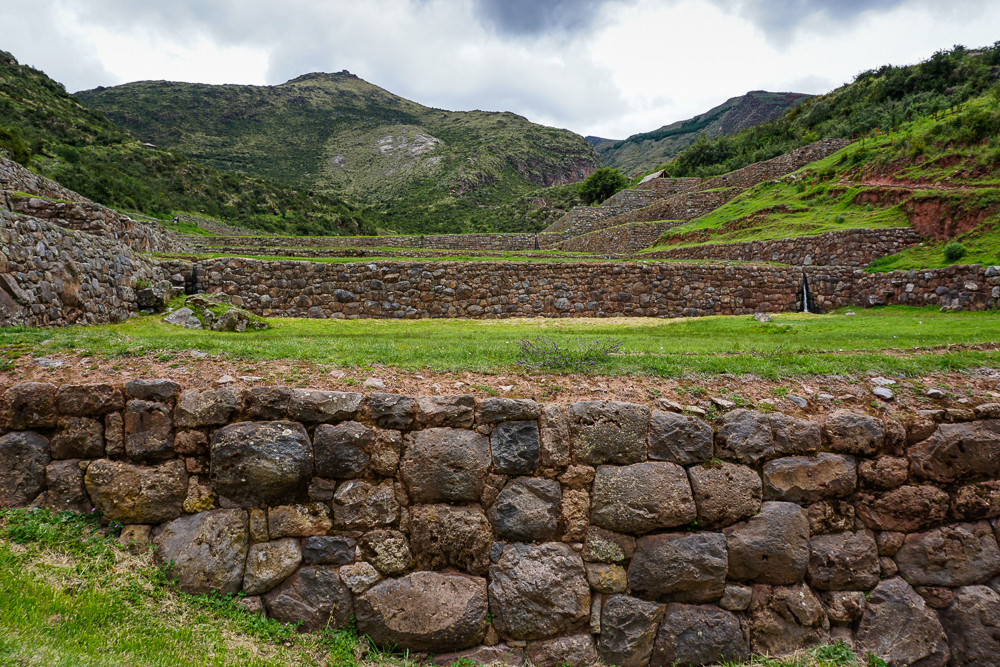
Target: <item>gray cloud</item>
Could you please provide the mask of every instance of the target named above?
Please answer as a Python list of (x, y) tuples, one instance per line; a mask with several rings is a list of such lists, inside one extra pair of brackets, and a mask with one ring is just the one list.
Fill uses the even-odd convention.
[(623, 4), (629, 0), (475, 0), (477, 13), (486, 25), (494, 29), (497, 33), (507, 36), (534, 36), (550, 34), (554, 31), (573, 33), (587, 31), (592, 27), (599, 12), (604, 5)]

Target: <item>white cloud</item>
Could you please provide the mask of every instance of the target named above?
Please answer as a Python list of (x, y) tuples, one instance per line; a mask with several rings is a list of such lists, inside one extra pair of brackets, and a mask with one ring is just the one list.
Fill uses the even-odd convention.
[(278, 84), (307, 72), (347, 70), (394, 93), (425, 105), (451, 109), (509, 110), (542, 123), (618, 139), (701, 113), (733, 96), (757, 89), (819, 93), (850, 80), (857, 72), (884, 64), (915, 62), (956, 43), (977, 46), (992, 43), (1000, 17), (997, 0), (953, 0), (947, 4), (924, 0), (464, 0), (322, 0), (287, 0), (279, 5), (261, 0), (6, 0), (0, 8), (0, 23), (9, 27), (0, 46), (76, 90), (140, 79), (166, 79), (216, 83)]

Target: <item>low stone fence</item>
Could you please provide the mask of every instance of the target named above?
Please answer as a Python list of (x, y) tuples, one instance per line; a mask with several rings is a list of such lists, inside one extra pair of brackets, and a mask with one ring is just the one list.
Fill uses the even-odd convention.
[(596, 231), (561, 242), (557, 247), (560, 251), (617, 254), (636, 253), (654, 244), (665, 230), (677, 223), (669, 222), (655, 222), (653, 223), (640, 223), (621, 225)]
[(338, 236), (316, 237), (275, 237), (265, 236), (243, 237), (226, 236), (218, 237), (191, 237), (189, 244), (204, 251), (209, 251), (216, 246), (236, 246), (246, 248), (286, 247), (291, 245), (308, 248), (399, 248), (483, 251), (523, 251), (537, 249), (546, 249), (571, 236), (567, 234), (535, 233), (516, 233), (512, 234), (460, 234), (393, 236), (364, 236), (348, 237)]
[[(836, 265), (856, 267), (865, 267), (877, 258), (891, 255), (922, 242), (924, 238), (911, 228), (892, 228), (888, 229), (853, 229), (829, 232), (819, 235), (745, 242), (705, 244), (698, 246), (674, 248), (641, 254), (642, 259), (706, 259), (732, 261), (767, 261), (795, 265)], [(559, 246), (564, 249), (578, 239), (572, 239)]]
[(610, 316), (667, 317), (746, 314), (802, 310), (803, 278), (808, 278), (812, 310), (889, 304), (938, 305), (973, 311), (994, 308), (1000, 299), (1000, 269), (977, 266), (955, 266), (934, 270), (870, 274), (848, 267), (790, 267), (753, 265), (533, 262), (387, 262), (336, 264), (284, 260), (272, 261), (226, 258), (195, 263), (202, 291), (224, 291), (239, 305), (265, 316), (336, 318), (414, 318), (599, 317)]
[(355, 625), (379, 645), (436, 654), (439, 665), (458, 660), (544, 666), (606, 664), (659, 667), (741, 660), (753, 654), (783, 655), (820, 643), (839, 641), (895, 665), (994, 664), (1000, 645), (996, 629), (1000, 611), (1000, 404), (926, 411), (893, 420), (841, 409), (811, 421), (780, 413), (733, 409), (710, 423), (656, 406), (600, 401), (542, 405), (523, 399), (347, 393), (282, 387), (228, 388), (200, 392), (162, 379), (98, 385), (18, 384), (4, 391), (0, 404), (0, 507), (44, 506), (56, 511), (101, 512), (103, 521), (123, 524), (120, 541), (138, 550), (154, 544), (156, 558), (186, 593), (245, 594), (242, 607), (309, 631)]

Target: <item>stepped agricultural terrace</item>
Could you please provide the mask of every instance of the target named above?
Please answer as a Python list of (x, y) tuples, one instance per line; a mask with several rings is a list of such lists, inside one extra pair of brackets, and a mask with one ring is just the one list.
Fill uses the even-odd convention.
[[(840, 150), (847, 142), (829, 139), (713, 179), (651, 179), (636, 188), (619, 193), (597, 208), (576, 208), (543, 233), (357, 237), (183, 237), (93, 203), (0, 157), (0, 182), (4, 204), (0, 211), (0, 324), (43, 326), (120, 321), (140, 311), (136, 286), (170, 280), (177, 289), (226, 293), (234, 303), (259, 315), (323, 318), (667, 317), (745, 314), (802, 310), (803, 283), (808, 282), (815, 307), (822, 309), (899, 303), (976, 310), (994, 308), (1000, 300), (1000, 269), (976, 266), (871, 274), (859, 270), (874, 260), (921, 242), (914, 229), (848, 229), (819, 235), (764, 241), (684, 246), (635, 255), (655, 242), (664, 229), (704, 215), (756, 184), (777, 179)], [(159, 261), (149, 254), (212, 253), (276, 257), (272, 261), (242, 257)], [(489, 254), (538, 250), (583, 253), (564, 257), (542, 253), (535, 262), (530, 254), (511, 262), (489, 258)], [(371, 262), (328, 263), (308, 261), (333, 257), (371, 258)], [(484, 261), (451, 261), (452, 255), (485, 255)], [(664, 259), (701, 260), (697, 263), (655, 263)]]

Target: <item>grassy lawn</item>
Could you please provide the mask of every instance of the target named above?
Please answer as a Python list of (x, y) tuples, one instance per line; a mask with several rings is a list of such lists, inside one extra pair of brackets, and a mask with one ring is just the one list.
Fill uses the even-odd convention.
[(1000, 352), (969, 347), (1000, 341), (1000, 316), (994, 313), (941, 313), (937, 309), (894, 306), (819, 315), (783, 313), (764, 325), (749, 316), (666, 319), (646, 319), (355, 320), (270, 319), (271, 329), (240, 334), (189, 330), (165, 324), (156, 316), (139, 317), (117, 325), (55, 329), (0, 329), (1, 364), (23, 355), (74, 351), (81, 355), (121, 358), (151, 354), (169, 360), (173, 354), (193, 349), (243, 360), (304, 360), (346, 367), (394, 366), (399, 368), (498, 373), (516, 370), (523, 340), (543, 336), (563, 347), (613, 340), (621, 341), (621, 350), (591, 370), (608, 375), (638, 374), (674, 378), (689, 373), (752, 373), (769, 379), (795, 375), (842, 374), (870, 370), (904, 376), (1000, 365)]
[[(0, 609), (0, 665), (59, 667), (166, 667), (175, 665), (278, 667), (306, 666), (347, 667), (415, 667), (418, 663), (407, 655), (390, 655), (375, 649), (351, 628), (299, 635), (293, 627), (245, 613), (229, 598), (187, 595), (176, 591), (153, 563), (149, 552), (134, 556), (116, 543), (113, 533), (97, 531), (97, 517), (36, 510), (0, 510), (0, 589), (5, 597)], [(844, 645), (821, 646), (784, 659), (754, 658), (746, 667), (846, 667), (862, 664)], [(463, 667), (472, 667), (470, 662), (457, 662)]]

